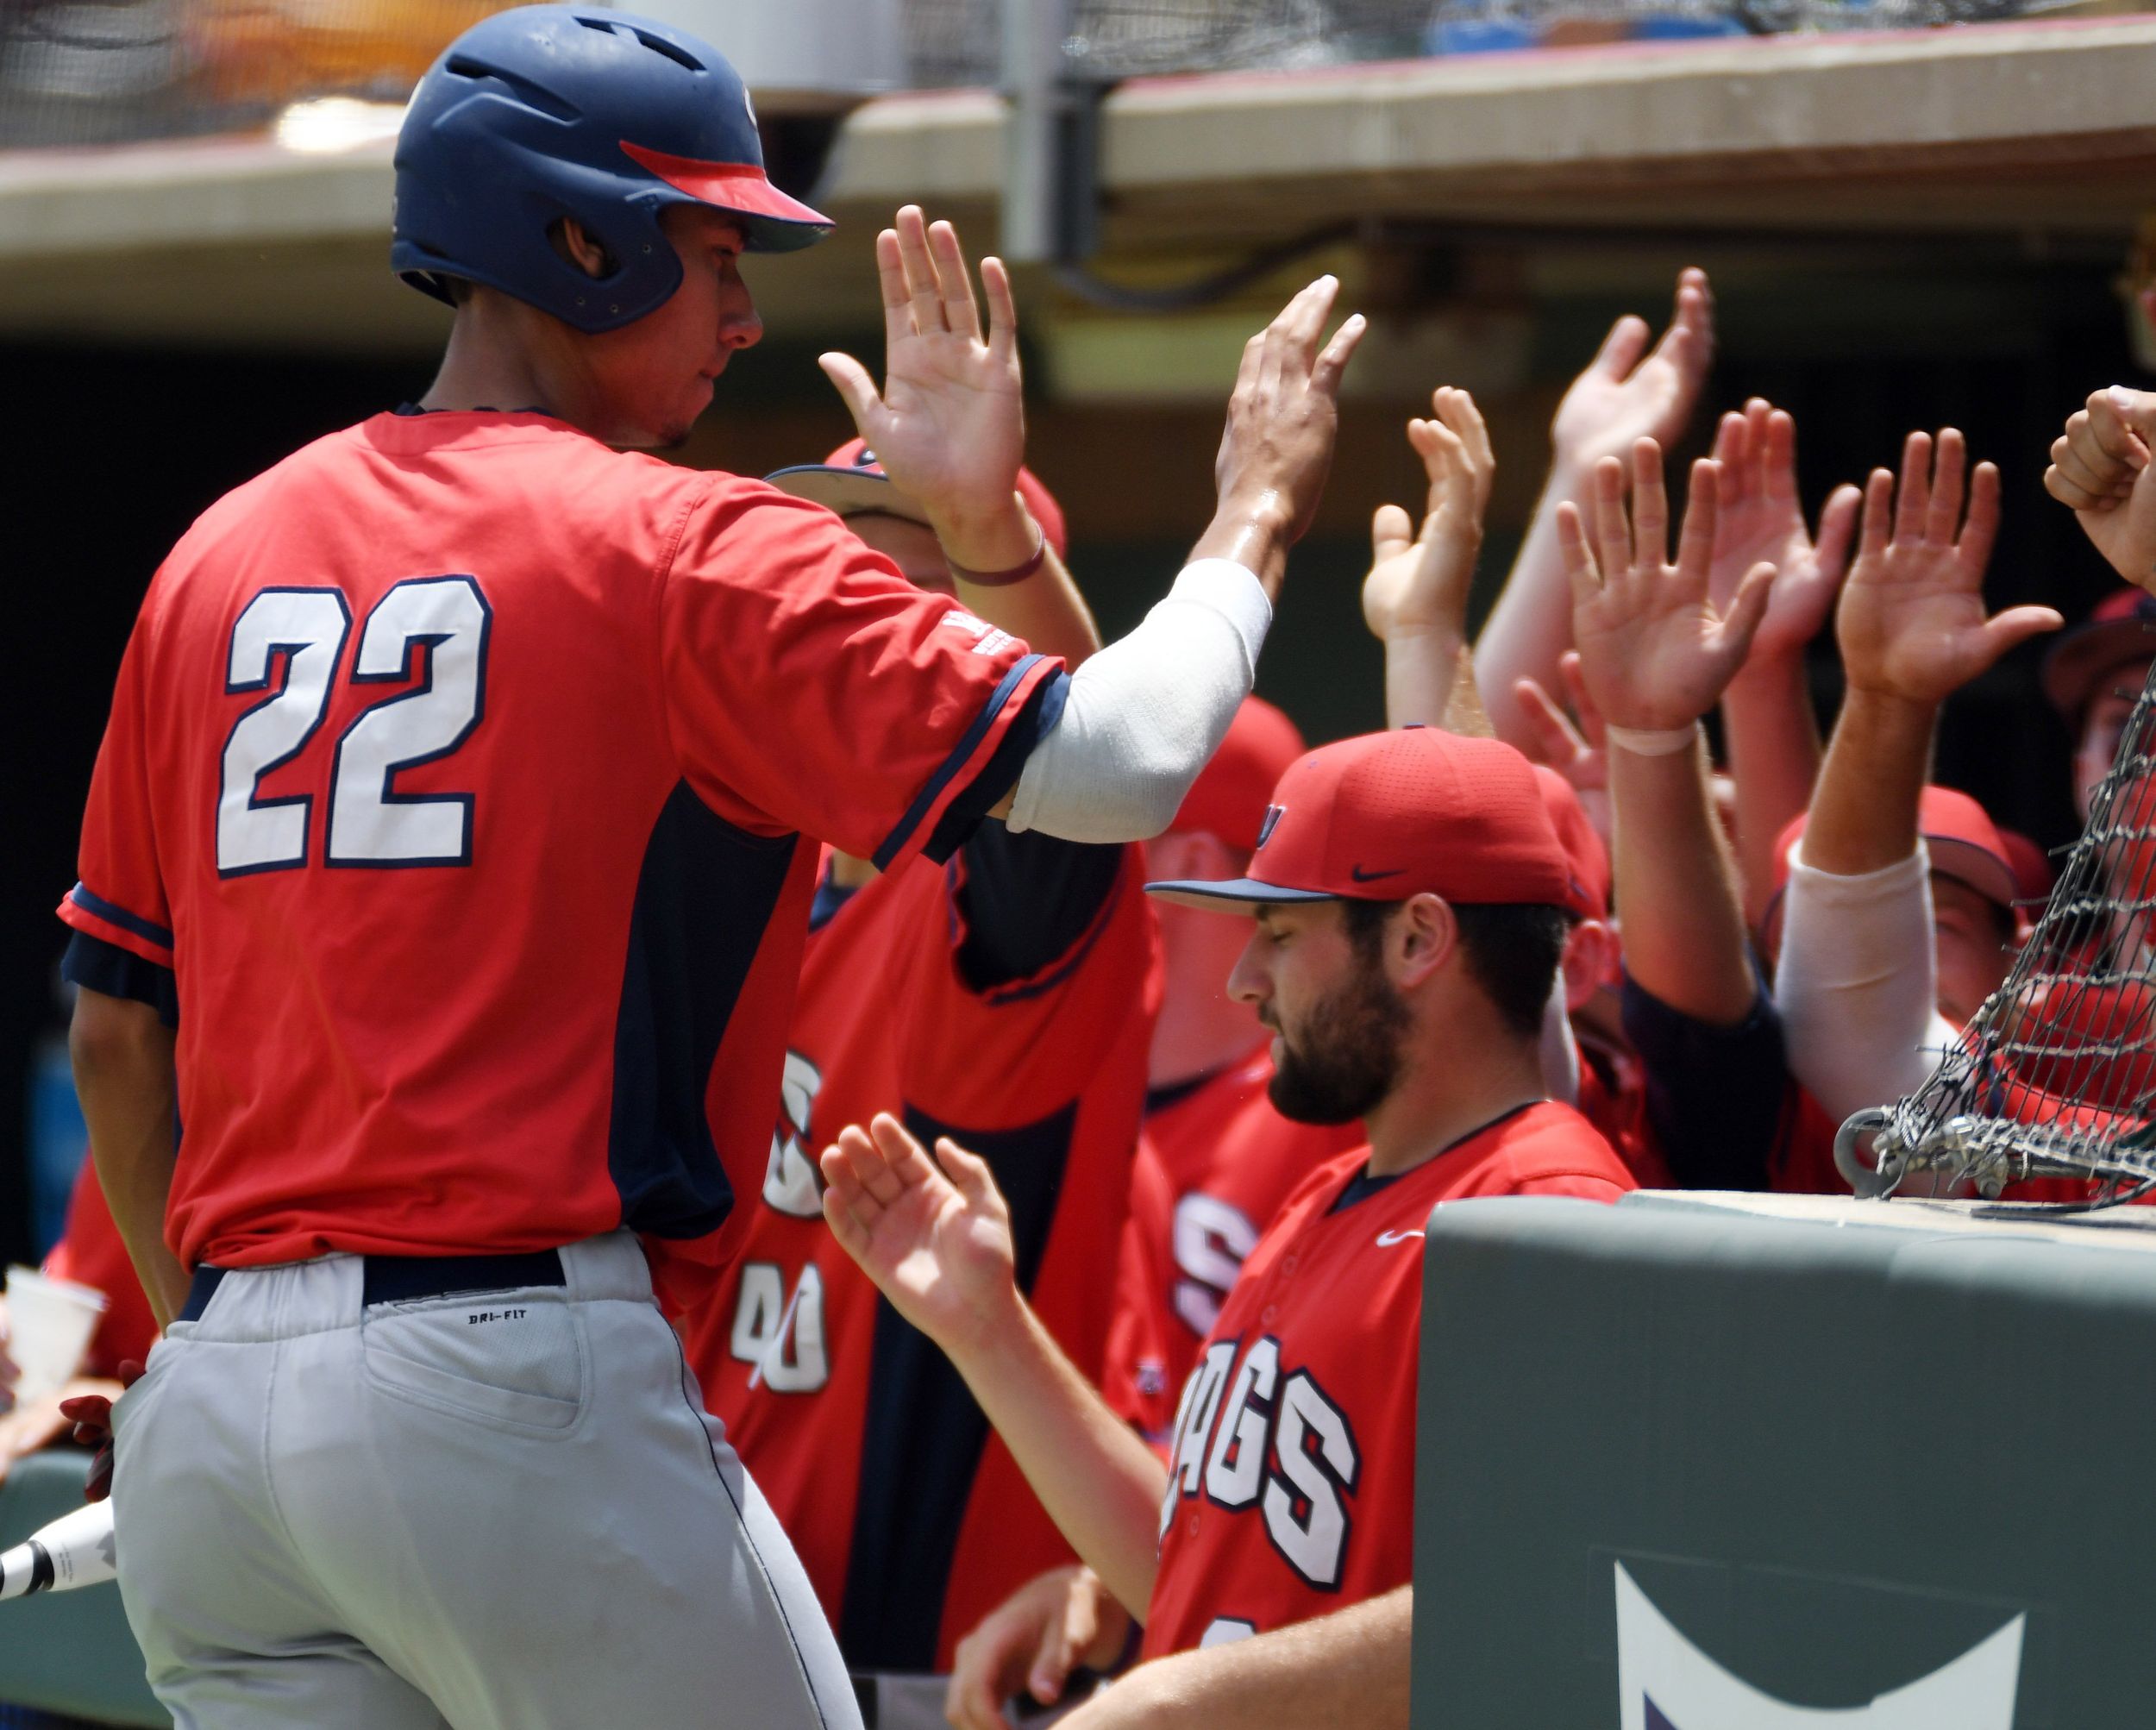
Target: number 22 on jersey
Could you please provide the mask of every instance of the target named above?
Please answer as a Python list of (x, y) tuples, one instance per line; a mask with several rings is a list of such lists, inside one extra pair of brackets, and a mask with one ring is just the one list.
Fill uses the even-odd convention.
[[(469, 791), (416, 794), (397, 791), (398, 773), (455, 753), (483, 719), (491, 610), (475, 579), (465, 574), (408, 579), (389, 588), (366, 618), (347, 678), (353, 685), (392, 684), (406, 687), (362, 709), (345, 729), (329, 758), (323, 862), (330, 867), (376, 868), (470, 863), (475, 797)], [(224, 685), (228, 693), (268, 692), (235, 722), (222, 754), (216, 826), (217, 866), (221, 877), (294, 868), (307, 863), (317, 799), (311, 792), (265, 799), (257, 791), (263, 777), (300, 756), (324, 724), (351, 624), (351, 609), (335, 587), (266, 587), (241, 612), (232, 632)]]

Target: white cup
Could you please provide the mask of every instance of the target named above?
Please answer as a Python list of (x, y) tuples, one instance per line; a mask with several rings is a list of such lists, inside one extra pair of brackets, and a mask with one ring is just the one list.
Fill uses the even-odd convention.
[(32, 1268), (17, 1264), (8, 1268), (5, 1286), (8, 1315), (7, 1351), (21, 1372), (15, 1391), (17, 1404), (27, 1404), (57, 1391), (78, 1372), (108, 1300), (103, 1293), (85, 1285), (48, 1278)]

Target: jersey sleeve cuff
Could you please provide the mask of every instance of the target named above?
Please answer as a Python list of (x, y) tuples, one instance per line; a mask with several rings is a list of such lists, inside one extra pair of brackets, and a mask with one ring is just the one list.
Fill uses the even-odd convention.
[(1033, 748), (1060, 717), (1069, 680), (1059, 660), (1030, 654), (1017, 662), (991, 693), (981, 711), (872, 858), (878, 869), (887, 870), (916, 847), (937, 862), (945, 862), (1014, 784)]
[(79, 929), (71, 938), (60, 964), (61, 977), (68, 982), (109, 997), (140, 1002), (154, 1009), (165, 1026), (176, 1029), (179, 1019), (176, 979), (171, 968)]
[(59, 918), (76, 930), (170, 971), (173, 967), (173, 934), (169, 929), (97, 895), (79, 881), (58, 906)]

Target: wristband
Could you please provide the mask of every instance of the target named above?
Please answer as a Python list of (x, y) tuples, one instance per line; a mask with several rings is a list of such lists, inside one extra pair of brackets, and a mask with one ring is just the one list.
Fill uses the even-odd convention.
[(1695, 746), (1701, 732), (1698, 721), (1680, 728), (1664, 730), (1636, 730), (1606, 724), (1604, 734), (1608, 743), (1636, 755), (1655, 757), (1674, 755)]
[(946, 557), (945, 563), (953, 575), (960, 580), (975, 586), (997, 587), (1013, 585), (1035, 574), (1044, 566), (1048, 552), (1044, 532), (1036, 523), (1037, 546), (1031, 557), (1019, 565), (999, 571), (983, 572), (969, 569)]

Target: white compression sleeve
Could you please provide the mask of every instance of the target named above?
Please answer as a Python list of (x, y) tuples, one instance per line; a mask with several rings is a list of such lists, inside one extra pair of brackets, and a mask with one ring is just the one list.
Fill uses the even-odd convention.
[(1788, 888), (1775, 997), (1783, 1016), (1790, 1071), (1829, 1114), (1839, 1119), (1859, 1109), (1891, 1104), (1919, 1089), (1957, 1035), (1935, 1007), (1936, 962), (1927, 852), (1921, 840), (1914, 856), (1883, 869), (1857, 876), (1836, 875), (1808, 867), (1798, 852)]
[(1013, 831), (1036, 830), (1077, 843), (1124, 843), (1150, 838), (1165, 830), (1252, 688), (1257, 657), (1271, 619), (1271, 605), (1255, 574), (1232, 561), (1209, 558), (1184, 567), (1169, 593), (1132, 631), (1087, 660), (1072, 675), (1061, 718), (1030, 755), (1018, 781), (1008, 824)]

